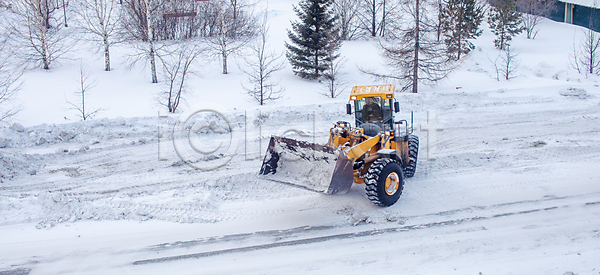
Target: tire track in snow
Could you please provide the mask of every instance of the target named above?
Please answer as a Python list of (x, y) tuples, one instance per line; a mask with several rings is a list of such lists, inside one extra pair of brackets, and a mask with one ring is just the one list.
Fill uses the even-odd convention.
[(477, 216), (441, 221), (406, 226), (367, 230), (358, 232), (335, 234), (294, 240), (255, 245), (235, 248), (172, 256), (134, 261), (132, 265), (141, 265), (168, 262), (180, 260), (204, 258), (226, 254), (247, 252), (270, 249), (280, 247), (292, 246), (318, 243), (335, 240), (351, 239), (385, 234), (405, 232), (416, 230), (457, 225), (474, 222), (521, 215), (525, 215), (540, 212), (548, 212), (563, 208), (569, 208), (575, 206), (588, 207), (600, 205), (600, 201), (595, 201), (582, 204), (574, 204), (570, 205), (536, 208), (525, 210), (509, 212), (486, 216)]
[[(538, 207), (531, 207), (516, 211), (506, 211), (498, 214), (478, 215), (439, 221), (433, 221), (425, 223), (380, 229), (367, 230), (356, 232), (333, 234), (308, 238), (303, 238), (242, 247), (171, 256), (134, 261), (132, 265), (140, 265), (173, 261), (179, 260), (203, 258), (233, 253), (240, 253), (289, 246), (317, 243), (333, 240), (348, 239), (394, 233), (405, 232), (415, 230), (448, 226), (457, 225), (485, 220), (489, 220), (513, 216), (524, 215), (541, 212), (548, 212), (561, 209), (575, 207), (591, 207), (600, 205), (600, 201), (592, 201), (561, 204), (556, 202), (587, 197), (597, 197), (600, 193), (562, 197), (547, 197), (537, 200), (518, 201), (485, 206), (474, 206), (458, 209), (421, 215), (402, 217), (406, 219), (414, 219), (426, 217), (433, 217), (448, 216), (459, 213), (465, 213), (472, 211), (492, 210), (504, 207), (523, 206), (553, 201), (553, 205)], [(197, 240), (161, 244), (149, 247), (150, 250), (157, 251), (178, 248), (189, 248), (194, 246), (247, 240), (254, 237), (274, 237), (278, 240), (288, 239), (298, 235), (342, 228), (342, 226), (307, 226), (285, 230), (279, 230), (263, 231), (205, 238)]]
[[(37, 196), (41, 205), (49, 214), (39, 223), (44, 227), (65, 221), (71, 221), (91, 219), (112, 220), (139, 220), (143, 221), (152, 219), (188, 223), (200, 222), (205, 223), (211, 223), (228, 220), (242, 219), (285, 212), (285, 210), (264, 210), (232, 209), (225, 211), (219, 210), (219, 206), (225, 201), (237, 198), (252, 198), (254, 193), (242, 188), (238, 190), (224, 190), (218, 181), (223, 181), (223, 178), (216, 178), (217, 183), (199, 184), (181, 183), (177, 180), (163, 183), (154, 183), (93, 191), (73, 192), (63, 192), (71, 188), (51, 190)], [(187, 194), (183, 202), (171, 199), (183, 191)], [(256, 192), (260, 193), (260, 187)]]

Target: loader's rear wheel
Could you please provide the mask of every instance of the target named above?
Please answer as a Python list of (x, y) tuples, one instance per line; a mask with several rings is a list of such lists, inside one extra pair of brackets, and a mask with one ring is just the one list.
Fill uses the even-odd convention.
[(409, 160), (407, 164), (403, 167), (404, 176), (407, 178), (410, 178), (414, 176), (416, 169), (417, 161), (418, 157), (419, 141), (418, 137), (414, 135), (409, 135), (408, 138)]
[(404, 178), (401, 166), (397, 161), (391, 159), (383, 158), (375, 161), (371, 166), (368, 171), (366, 179), (366, 193), (369, 199), (374, 203), (381, 206), (389, 206), (394, 204), (399, 198), (403, 190), (403, 180)]

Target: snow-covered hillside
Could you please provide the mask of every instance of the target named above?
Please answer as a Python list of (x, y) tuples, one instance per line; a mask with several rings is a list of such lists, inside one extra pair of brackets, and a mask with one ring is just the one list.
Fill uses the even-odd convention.
[[(117, 62), (128, 49), (114, 49), (115, 71), (102, 72), (102, 60), (80, 50), (75, 53), (91, 66), (99, 84), (92, 90), (90, 102), (103, 110), (96, 119), (80, 122), (64, 100), (76, 87), (80, 60), (65, 60), (51, 71), (27, 71), (19, 97), (24, 110), (0, 129), (0, 248), (0, 274), (382, 274), (600, 274), (600, 92), (596, 77), (580, 75), (567, 66), (574, 39), (581, 37), (581, 28), (545, 20), (535, 41), (517, 37), (512, 48), (520, 60), (517, 77), (509, 81), (497, 81), (492, 62), (497, 56), (489, 29), (474, 42), (477, 47), (450, 77), (435, 87), (422, 86), (418, 94), (396, 94), (402, 106), (401, 118), (408, 118), (414, 112), (416, 134), (422, 139), (416, 176), (406, 180), (404, 192), (397, 204), (387, 208), (376, 207), (366, 197), (363, 185), (354, 185), (348, 194), (327, 196), (260, 179), (256, 176), (270, 135), (282, 134), (291, 129), (300, 133), (291, 137), (324, 143), (333, 121), (353, 119), (344, 113), (349, 89), (335, 100), (320, 95), (321, 84), (296, 78), (288, 67), (277, 74), (286, 90), (284, 98), (261, 108), (242, 94), (241, 83), (246, 77), (233, 65), (229, 75), (221, 75), (218, 62), (205, 64), (200, 77), (191, 80), (192, 93), (180, 114), (166, 115), (154, 101), (161, 84), (150, 84), (149, 74), (139, 68), (128, 70)], [(357, 67), (385, 69), (374, 41), (353, 41), (344, 43), (341, 54), (348, 59), (344, 71), (348, 85), (374, 84), (374, 80), (359, 73)], [(282, 51), (295, 0), (269, 2), (271, 47)], [(437, 123), (442, 130), (434, 141), (420, 128)], [(220, 110), (220, 115), (193, 112), (206, 109)], [(427, 111), (435, 111), (438, 121), (427, 121)], [(437, 152), (428, 152), (427, 142), (437, 143)], [(203, 154), (197, 152), (217, 147), (218, 151)], [(202, 123), (190, 125), (189, 115)], [(187, 166), (181, 158), (191, 161), (196, 167)], [(437, 160), (428, 160), (428, 153), (435, 154)]]

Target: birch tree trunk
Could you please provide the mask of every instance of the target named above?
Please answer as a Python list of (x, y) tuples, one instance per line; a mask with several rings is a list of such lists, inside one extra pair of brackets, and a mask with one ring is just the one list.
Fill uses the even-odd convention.
[(146, 15), (147, 31), (147, 35), (149, 51), (149, 59), (150, 59), (152, 83), (158, 83), (156, 69), (156, 64), (155, 51), (153, 37), (153, 31), (151, 11), (151, 5), (150, 5), (152, 0), (145, 0), (146, 10), (145, 9)]
[(109, 43), (108, 38), (105, 34), (104, 39), (104, 48), (105, 66), (105, 71), (109, 71), (111, 70), (110, 61), (110, 55), (109, 48), (110, 44)]

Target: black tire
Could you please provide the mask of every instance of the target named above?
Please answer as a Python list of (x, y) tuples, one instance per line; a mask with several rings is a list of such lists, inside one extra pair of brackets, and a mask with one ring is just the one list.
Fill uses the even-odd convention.
[(404, 176), (407, 178), (410, 178), (414, 176), (416, 170), (418, 155), (419, 144), (419, 140), (417, 136), (413, 135), (409, 135), (408, 138), (409, 160), (407, 164), (403, 167)]
[[(369, 199), (374, 203), (380, 206), (390, 206), (397, 202), (403, 190), (404, 178), (401, 166), (397, 161), (385, 158), (382, 158), (375, 161), (368, 170), (366, 181), (366, 193)], [(388, 186), (386, 187), (386, 182)]]

